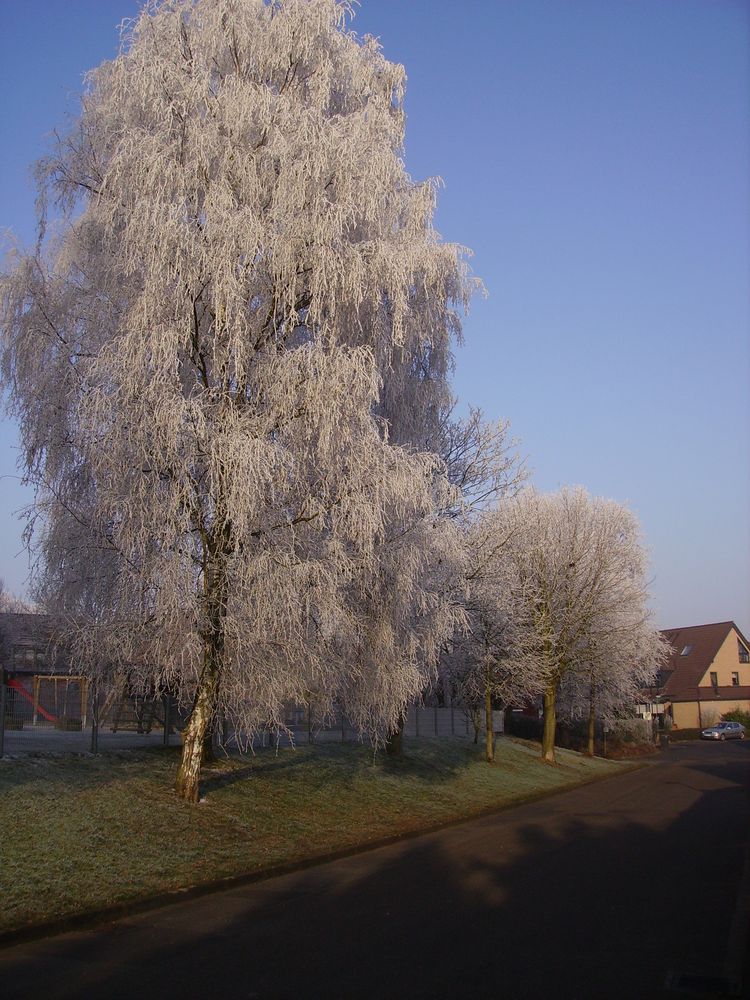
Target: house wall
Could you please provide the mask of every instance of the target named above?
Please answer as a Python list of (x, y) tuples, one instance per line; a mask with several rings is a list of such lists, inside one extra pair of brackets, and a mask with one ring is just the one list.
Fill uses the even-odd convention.
[(675, 728), (694, 728), (705, 727), (718, 721), (721, 715), (739, 707), (742, 711), (750, 712), (750, 700), (745, 699), (727, 700), (712, 700), (701, 702), (701, 718), (699, 722), (698, 702), (672, 702), (672, 711)]
[(750, 663), (739, 663), (738, 638), (736, 631), (732, 629), (721, 646), (709, 668), (699, 682), (700, 687), (711, 687), (710, 674), (713, 670), (718, 674), (718, 686), (730, 686), (732, 682), (732, 672), (739, 672), (739, 686), (750, 685)]

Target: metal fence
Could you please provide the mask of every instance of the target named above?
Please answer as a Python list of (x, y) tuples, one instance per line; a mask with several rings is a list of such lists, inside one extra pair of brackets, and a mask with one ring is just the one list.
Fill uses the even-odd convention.
[[(314, 709), (305, 706), (292, 709), (285, 722), (286, 730), (269, 730), (258, 735), (253, 743), (253, 747), (298, 745), (302, 744), (359, 741), (360, 734), (343, 713), (336, 713), (334, 718), (324, 722), (316, 719)], [(408, 710), (404, 728), (404, 736), (421, 738), (474, 737), (473, 712), (459, 705), (437, 706), (411, 706)], [(504, 732), (503, 711), (493, 711), (493, 731), (497, 734)], [(232, 746), (243, 742), (230, 736), (227, 745)], [(485, 722), (483, 711), (479, 719), (479, 727), (483, 732)]]
[[(147, 698), (132, 694), (121, 687), (100, 690), (85, 678), (71, 675), (16, 675), (0, 685), (0, 755), (48, 752), (96, 752), (100, 750), (179, 744), (187, 715), (169, 695)], [(325, 719), (317, 718), (313, 705), (289, 707), (282, 729), (269, 728), (259, 733), (250, 742), (224, 725), (215, 734), (216, 746), (228, 749), (261, 749), (265, 747), (359, 741), (360, 733), (341, 711)], [(404, 734), (409, 738), (473, 737), (475, 720), (470, 711), (458, 705), (438, 706), (410, 706), (405, 723)], [(503, 714), (495, 711), (492, 726), (496, 733), (503, 732)], [(484, 729), (483, 712), (476, 727)]]
[(0, 684), (0, 755), (51, 751), (94, 752), (106, 747), (114, 748), (179, 743), (179, 732), (184, 720), (173, 700), (167, 696), (147, 699), (130, 694), (118, 687), (101, 692), (85, 677), (66, 675), (31, 675), (15, 674)]

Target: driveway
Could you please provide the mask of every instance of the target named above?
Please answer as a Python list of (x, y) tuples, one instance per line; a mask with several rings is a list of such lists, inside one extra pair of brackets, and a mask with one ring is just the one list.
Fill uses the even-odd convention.
[(249, 886), (231, 889), (121, 920), (106, 927), (17, 946), (0, 953), (0, 994), (6, 998), (35, 998), (230, 997), (239, 1000), (282, 998), (554, 998), (558, 1000), (628, 1000), (684, 996), (719, 996), (740, 973), (747, 940), (748, 884), (742, 885), (750, 819), (746, 744), (677, 744), (642, 770), (408, 841)]

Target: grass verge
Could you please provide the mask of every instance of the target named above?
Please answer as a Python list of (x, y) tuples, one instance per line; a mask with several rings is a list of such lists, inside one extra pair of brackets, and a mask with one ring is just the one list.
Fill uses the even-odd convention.
[(359, 745), (323, 745), (224, 759), (203, 773), (204, 801), (195, 808), (180, 802), (171, 789), (178, 761), (177, 748), (102, 754), (98, 756), (40, 756), (0, 760), (0, 846), (4, 860), (0, 869), (0, 934), (133, 902), (156, 895), (288, 865), (423, 830), (626, 770), (630, 765), (583, 757), (571, 751), (558, 751), (558, 767), (542, 764), (537, 748), (512, 739), (499, 739), (495, 765), (486, 765), (478, 748), (462, 740), (406, 741), (404, 759), (392, 760)]

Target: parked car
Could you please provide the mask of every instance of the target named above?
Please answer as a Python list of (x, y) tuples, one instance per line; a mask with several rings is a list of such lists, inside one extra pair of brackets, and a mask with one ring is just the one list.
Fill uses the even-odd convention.
[(745, 739), (745, 728), (741, 723), (730, 721), (722, 721), (716, 725), (701, 731), (701, 739), (719, 740), (723, 741), (727, 739)]

